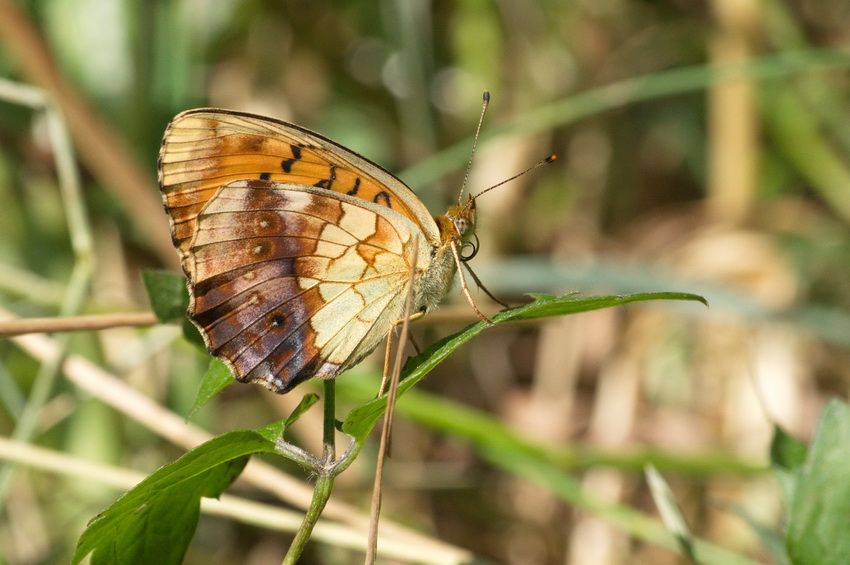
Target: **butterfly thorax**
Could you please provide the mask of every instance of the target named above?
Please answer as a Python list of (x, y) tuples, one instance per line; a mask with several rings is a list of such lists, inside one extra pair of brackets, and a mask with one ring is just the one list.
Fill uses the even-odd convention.
[(459, 252), (474, 234), (475, 230), (476, 213), (475, 200), (470, 198), (465, 205), (450, 206), (446, 213), (435, 217), (440, 236), (440, 244), (434, 248), (431, 262), (420, 278), (415, 304), (426, 312), (432, 310), (448, 294), (454, 283), (457, 264), (452, 249), (453, 245)]

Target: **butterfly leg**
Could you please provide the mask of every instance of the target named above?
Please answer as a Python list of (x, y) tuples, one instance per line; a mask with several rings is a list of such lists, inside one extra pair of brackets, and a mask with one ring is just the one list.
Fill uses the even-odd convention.
[[(404, 323), (405, 319), (403, 318), (392, 322), (387, 336), (387, 343), (385, 351), (384, 367), (382, 375), (383, 375), (378, 395), (379, 397), (386, 392), (386, 387), (390, 377), (390, 366), (392, 346), (394, 339), (395, 331), (398, 326)], [(423, 312), (417, 312), (409, 317), (409, 321), (414, 321), (424, 316)]]
[(489, 291), (469, 265), (468, 263), (464, 262), (463, 265), (467, 270), (470, 275), (473, 279), (477, 286), (489, 297), (495, 302), (505, 308), (510, 308), (510, 306), (500, 300)]
[(456, 245), (454, 241), (450, 242), (450, 247), (456, 263), (462, 291), (470, 304), (480, 319), (486, 322), (490, 325), (494, 325), (494, 322), (482, 313), (478, 308), (470, 294), (463, 271), (462, 263)]

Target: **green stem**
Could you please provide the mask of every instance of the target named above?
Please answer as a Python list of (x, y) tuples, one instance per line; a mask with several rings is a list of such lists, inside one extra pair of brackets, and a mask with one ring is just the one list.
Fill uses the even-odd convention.
[(286, 442), (282, 438), (276, 443), (275, 452), (299, 464), (311, 472), (318, 473), (324, 463), (317, 457), (296, 446)]
[(301, 556), (314, 527), (318, 520), (330, 496), (334, 482), (335, 476), (333, 475), (322, 473), (317, 478), (311, 503), (293, 542), (290, 547), (283, 561), (283, 565), (295, 565)]
[(332, 469), (331, 473), (335, 476), (343, 472), (356, 459), (365, 442), (354, 439), (353, 438), (349, 446), (340, 458), (333, 463)]
[(316, 524), (331, 494), (335, 477), (340, 472), (348, 465), (342, 466), (335, 462), (335, 383), (333, 379), (323, 381), (324, 388), (323, 447), (323, 455), (321, 463), (316, 470), (317, 476), (312, 499), (299, 529), (283, 561), (283, 565), (295, 565), (301, 556)]
[(323, 380), (324, 396), (323, 440), (323, 458), (326, 465), (330, 465), (333, 461), (335, 457), (335, 380), (333, 379)]

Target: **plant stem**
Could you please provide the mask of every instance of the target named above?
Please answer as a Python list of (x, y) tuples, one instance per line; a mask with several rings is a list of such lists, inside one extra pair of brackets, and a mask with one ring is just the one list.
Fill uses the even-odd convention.
[(314, 528), (331, 494), (335, 477), (341, 470), (334, 460), (335, 456), (335, 383), (333, 379), (323, 381), (324, 388), (323, 447), (323, 455), (321, 464), (317, 469), (317, 476), (312, 499), (299, 529), (283, 561), (283, 565), (295, 565), (302, 554)]
[(335, 379), (323, 380), (324, 397), (323, 440), (323, 457), (325, 465), (330, 467), (335, 457)]
[(303, 551), (315, 525), (330, 496), (334, 482), (335, 476), (331, 474), (327, 474), (323, 472), (317, 476), (312, 500), (302, 523), (283, 561), (283, 565), (295, 565), (298, 561)]

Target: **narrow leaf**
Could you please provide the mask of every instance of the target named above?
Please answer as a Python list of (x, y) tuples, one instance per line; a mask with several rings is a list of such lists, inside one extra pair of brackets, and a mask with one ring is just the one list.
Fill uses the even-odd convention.
[(770, 457), (771, 463), (775, 466), (786, 470), (793, 471), (798, 470), (805, 462), (807, 451), (807, 447), (803, 442), (787, 433), (780, 426), (774, 425), (774, 432), (770, 447)]
[(221, 361), (217, 359), (212, 359), (202, 379), (200, 387), (187, 418), (191, 418), (214, 396), (230, 384), (235, 381), (229, 368)]
[(319, 396), (314, 393), (309, 393), (304, 396), (299, 404), (292, 412), (288, 418), (284, 422), (284, 427), (287, 427), (295, 422), (303, 414), (319, 400)]
[(678, 542), (684, 555), (688, 556), (691, 560), (695, 560), (693, 535), (688, 527), (684, 517), (672, 491), (662, 476), (653, 465), (646, 465), (645, 473), (652, 497), (666, 527)]
[(790, 435), (780, 427), (775, 425), (774, 432), (770, 447), (770, 458), (773, 470), (782, 490), (787, 505), (790, 506), (794, 496), (794, 491), (799, 471), (805, 462), (808, 448), (799, 440)]
[[(491, 319), (495, 324), (520, 320), (525, 320), (585, 312), (635, 302), (651, 300), (689, 300), (708, 304), (701, 296), (686, 293), (661, 292), (614, 296), (584, 297), (573, 294), (558, 297), (540, 294), (532, 295), (535, 300), (530, 304), (502, 311)], [(398, 397), (402, 395), (425, 376), (456, 349), (490, 326), (486, 322), (482, 321), (468, 327), (460, 332), (436, 342), (419, 355), (409, 360), (402, 372), (401, 379), (398, 389)], [(386, 396), (384, 395), (356, 408), (349, 413), (343, 424), (343, 431), (362, 442), (386, 410)]]
[(184, 315), (181, 326), (183, 337), (190, 343), (195, 345), (206, 352), (207, 348), (205, 341), (197, 327)]

